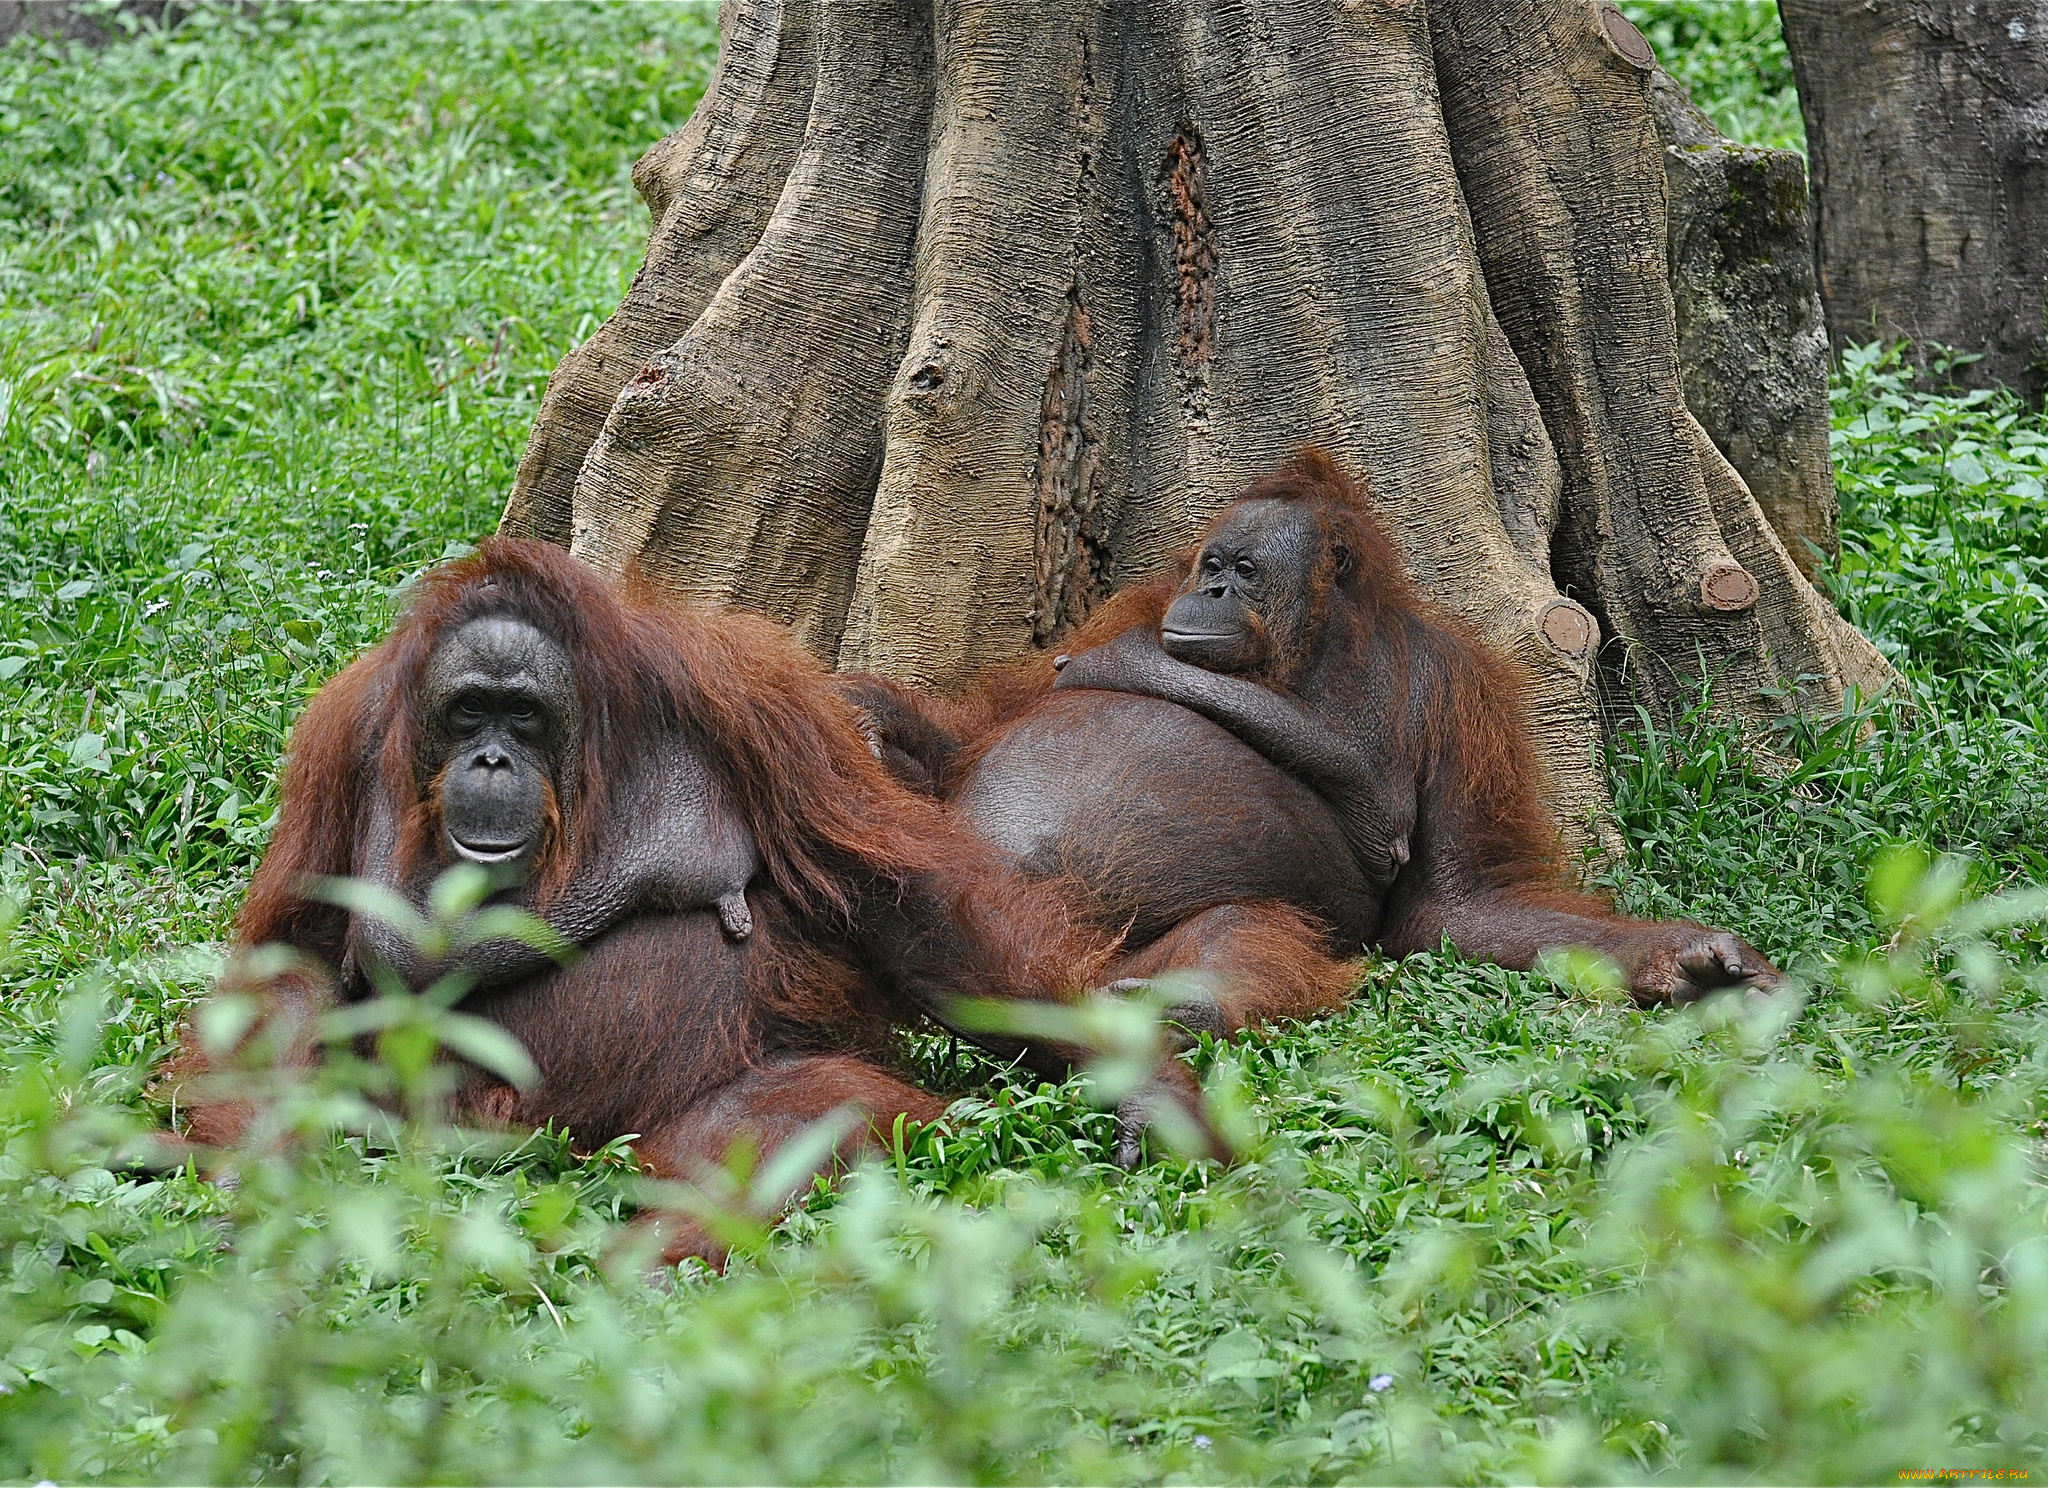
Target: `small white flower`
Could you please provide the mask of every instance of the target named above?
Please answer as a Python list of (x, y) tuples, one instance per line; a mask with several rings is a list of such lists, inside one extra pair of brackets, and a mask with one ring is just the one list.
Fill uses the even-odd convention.
[(1394, 1382), (1394, 1375), (1383, 1373), (1370, 1378), (1369, 1387), (1375, 1393), (1383, 1392), (1392, 1386)]

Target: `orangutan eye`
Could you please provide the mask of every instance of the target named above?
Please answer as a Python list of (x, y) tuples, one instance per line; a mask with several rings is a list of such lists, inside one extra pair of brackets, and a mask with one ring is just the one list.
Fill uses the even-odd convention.
[(1257, 571), (1256, 565), (1249, 559), (1240, 559), (1236, 565), (1236, 574), (1245, 579), (1255, 578)]

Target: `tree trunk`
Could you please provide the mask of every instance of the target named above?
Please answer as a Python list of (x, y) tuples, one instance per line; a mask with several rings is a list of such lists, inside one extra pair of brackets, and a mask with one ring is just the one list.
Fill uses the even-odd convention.
[(1804, 160), (1795, 151), (1739, 146), (1724, 138), (1677, 81), (1659, 69), (1652, 79), (1652, 105), (1662, 143), (1669, 194), (1669, 267), (1684, 395), (1693, 413), (1748, 486), (1794, 561), (1810, 580), (1822, 561), (1839, 555), (1838, 504), (1831, 458), (1827, 330), (1816, 288)]
[(1782, 0), (1781, 14), (1805, 119), (1818, 219), (1818, 266), (1821, 292), (1835, 344), (1903, 337), (1983, 354), (1983, 360), (1955, 372), (1965, 384), (2012, 386), (2038, 406), (2044, 390), (2044, 285), (2048, 285), (2048, 4), (2041, 0)]
[[(647, 265), (618, 315), (556, 374), (506, 514), (506, 530), (553, 536), (606, 569), (638, 572), (682, 599), (743, 604), (789, 622), (828, 660), (935, 687), (1052, 643), (1115, 587), (1156, 567), (1249, 480), (1312, 441), (1365, 475), (1422, 588), (1529, 667), (1541, 750), (1567, 841), (1584, 841), (1606, 807), (1596, 748), (1602, 719), (1691, 701), (1706, 673), (1728, 715), (1756, 724), (1799, 704), (1829, 709), (1890, 673), (1804, 580), (1748, 490), (1686, 409), (1666, 267), (1666, 182), (1650, 102), (1650, 49), (1615, 8), (1568, 0), (1344, 0), (1329, 6), (1090, 0), (1056, 10), (1004, 0), (726, 0), (726, 59), (695, 121), (649, 157), (666, 162)], [(787, 158), (772, 212), (739, 211)], [(711, 287), (747, 220), (759, 240)]]

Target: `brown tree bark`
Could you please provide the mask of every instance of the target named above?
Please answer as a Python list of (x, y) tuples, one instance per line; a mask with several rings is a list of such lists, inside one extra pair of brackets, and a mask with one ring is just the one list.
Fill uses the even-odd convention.
[[(615, 319), (556, 375), (506, 513), (506, 530), (550, 535), (607, 569), (638, 572), (682, 599), (739, 603), (793, 623), (822, 657), (932, 687), (1051, 644), (1114, 587), (1154, 569), (1251, 478), (1313, 441), (1365, 475), (1423, 588), (1527, 666), (1554, 803), (1569, 840), (1584, 841), (1602, 816), (1601, 719), (1691, 701), (1706, 672), (1727, 715), (1754, 724), (1799, 705), (1827, 708), (1889, 674), (1880, 657), (1813, 592), (1750, 493), (1686, 408), (1667, 266), (1664, 154), (1651, 112), (1649, 47), (1614, 7), (1574, 0), (1356, 0), (1277, 7), (1240, 0), (1087, 0), (1058, 10), (1007, 0), (725, 0), (727, 59), (690, 128), (649, 156), (667, 161), (646, 268)], [(783, 141), (803, 129), (755, 242), (715, 289), (706, 287), (753, 202), (783, 156), (707, 144), (722, 127)], [(815, 81), (764, 82), (808, 44)]]
[(2044, 390), (2044, 288), (2048, 288), (2048, 0), (1782, 0), (1780, 11), (1805, 119), (1817, 211), (1819, 284), (1835, 344), (1902, 337), (1984, 355), (1955, 374), (1969, 386), (2009, 385), (2038, 406)]

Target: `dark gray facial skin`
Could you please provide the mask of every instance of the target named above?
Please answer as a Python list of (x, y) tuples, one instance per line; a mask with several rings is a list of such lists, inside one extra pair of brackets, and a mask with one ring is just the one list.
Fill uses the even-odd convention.
[(472, 620), (450, 635), (430, 659), (422, 685), (421, 710), (427, 731), (423, 764), (439, 774), (439, 804), (445, 855), (493, 866), (529, 866), (545, 843), (548, 818), (548, 787), (553, 784), (561, 811), (569, 810), (570, 762), (578, 732), (577, 700), (569, 658), (564, 648), (527, 622), (503, 616)]
[(1162, 617), (1160, 643), (1171, 657), (1211, 671), (1235, 674), (1258, 672), (1274, 657), (1276, 643), (1291, 637), (1307, 622), (1310, 578), (1322, 539), (1314, 525), (1287, 502), (1253, 501), (1242, 503), (1202, 548), (1187, 582)]
[[(690, 741), (678, 733), (657, 735), (604, 761), (608, 799), (592, 820), (593, 803), (581, 797), (584, 740), (574, 661), (566, 648), (525, 620), (489, 614), (443, 632), (422, 676), (417, 703), (416, 783), (438, 806), (439, 829), (424, 861), (401, 853), (402, 802), (373, 795), (355, 871), (425, 907), (430, 882), (445, 863), (471, 861), (499, 868), (512, 901), (535, 911), (568, 944), (588, 949), (616, 927), (650, 911), (665, 915), (712, 909), (727, 939), (744, 942), (754, 929), (746, 892), (762, 863), (752, 833)], [(351, 930), (343, 977), (365, 988), (363, 968), (382, 964), (417, 991), (457, 966), (471, 979), (470, 995), (552, 972), (552, 953), (524, 940), (500, 938), (469, 945), (450, 958), (432, 957), (383, 919), (358, 915)], [(542, 903), (531, 876), (543, 851), (564, 854), (565, 881)], [(564, 840), (550, 844), (549, 787)]]

